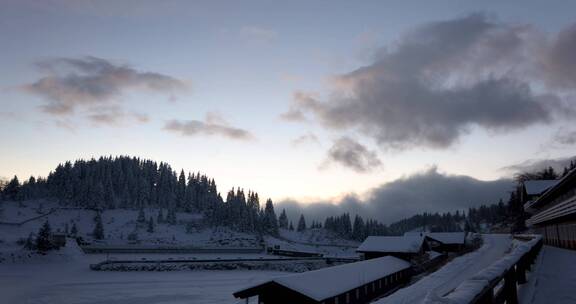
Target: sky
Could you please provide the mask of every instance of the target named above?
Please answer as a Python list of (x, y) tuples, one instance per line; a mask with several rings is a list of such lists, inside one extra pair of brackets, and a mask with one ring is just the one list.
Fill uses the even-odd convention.
[[(367, 202), (399, 185), (414, 187), (413, 181), (446, 180), (488, 187), (527, 166), (571, 158), (576, 140), (575, 114), (576, 66), (576, 4), (569, 1), (168, 1), (0, 0), (0, 146), (0, 176), (45, 176), (63, 161), (110, 155), (127, 155), (167, 162), (176, 170), (199, 171), (215, 178), (222, 192), (236, 185), (286, 203), (348, 202), (351, 197)], [(470, 200), (473, 189), (447, 200)]]

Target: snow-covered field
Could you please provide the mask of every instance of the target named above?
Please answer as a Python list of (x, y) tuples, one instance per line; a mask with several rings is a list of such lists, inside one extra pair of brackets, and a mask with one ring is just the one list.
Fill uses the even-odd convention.
[[(235, 303), (232, 293), (245, 286), (272, 277), (286, 274), (285, 272), (263, 271), (195, 271), (143, 272), (93, 271), (89, 269), (89, 264), (102, 261), (103, 255), (84, 255), (79, 248), (71, 242), (66, 247), (59, 251), (43, 256), (35, 255), (25, 263), (8, 263), (0, 264), (0, 303), (47, 304), (61, 304), (132, 303), (144, 304), (151, 303)], [(145, 255), (149, 258), (155, 258), (155, 255)]]
[[(236, 303), (231, 293), (255, 282), (286, 274), (287, 272), (264, 270), (216, 270), (144, 271), (125, 272), (119, 271), (91, 271), (88, 266), (106, 260), (137, 260), (198, 259), (265, 259), (282, 257), (268, 255), (264, 252), (251, 254), (229, 253), (183, 254), (83, 254), (71, 238), (65, 248), (44, 256), (23, 249), (17, 241), (37, 232), (46, 221), (50, 222), (53, 232), (63, 233), (75, 223), (78, 229), (78, 235), (87, 240), (91, 240), (91, 234), (94, 228), (94, 210), (62, 208), (56, 204), (48, 202), (25, 202), (21, 203), (5, 204), (0, 219), (0, 304), (25, 303), (59, 304), (76, 303)], [(117, 209), (104, 211), (102, 216), (106, 238), (100, 244), (120, 246), (135, 243), (127, 238), (129, 233), (137, 232), (139, 245), (218, 247), (253, 247), (261, 245), (259, 237), (252, 234), (234, 232), (226, 228), (203, 227), (201, 215), (195, 214), (177, 213), (177, 225), (156, 224), (154, 233), (147, 232), (146, 226), (136, 222), (138, 211)], [(355, 256), (355, 242), (345, 241), (322, 229), (310, 229), (303, 233), (282, 230), (280, 238), (265, 237), (266, 246), (280, 245), (282, 249), (325, 253), (329, 256)], [(146, 209), (146, 218), (152, 217), (156, 220), (159, 209)]]
[(187, 271), (165, 272), (104, 272), (90, 271), (84, 261), (77, 261), (64, 263), (46, 263), (27, 265), (0, 265), (0, 285), (1, 303), (58, 304), (134, 303), (143, 304), (152, 303), (156, 304), (165, 303), (212, 303), (216, 304), (235, 303), (232, 293), (245, 286), (275, 276), (286, 274), (281, 272), (259, 271)]
[(433, 292), (441, 296), (446, 294), (458, 286), (462, 282), (493, 263), (501, 257), (508, 251), (512, 244), (512, 240), (510, 235), (501, 235), (489, 234), (483, 236), (484, 242), (483, 246), (478, 250), (456, 258), (435, 272), (421, 279), (415, 283), (405, 288), (399, 290), (387, 297), (375, 302), (379, 304), (389, 304), (387, 303), (402, 304), (421, 303), (429, 292)]

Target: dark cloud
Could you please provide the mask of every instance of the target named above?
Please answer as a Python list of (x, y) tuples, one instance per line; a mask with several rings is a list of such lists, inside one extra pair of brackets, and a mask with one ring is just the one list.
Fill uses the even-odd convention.
[(164, 125), (164, 130), (178, 133), (184, 136), (194, 136), (199, 135), (216, 136), (220, 136), (238, 140), (253, 140), (254, 136), (249, 131), (231, 126), (218, 115), (211, 113), (209, 113), (204, 121), (194, 120), (184, 120), (186, 121), (174, 120), (169, 121)]
[(107, 104), (121, 96), (127, 90), (140, 88), (158, 92), (172, 94), (187, 87), (186, 84), (178, 79), (158, 73), (140, 71), (126, 65), (119, 65), (104, 59), (90, 56), (81, 58), (62, 58), (40, 61), (36, 65), (45, 76), (32, 83), (23, 86), (24, 90), (42, 97), (49, 102), (41, 107), (47, 113), (59, 115), (70, 114), (80, 107), (88, 108)]
[(348, 137), (341, 137), (334, 142), (333, 146), (328, 150), (327, 163), (336, 163), (353, 170), (358, 173), (368, 173), (382, 166), (382, 164), (376, 153), (367, 149), (365, 146)]
[[(302, 92), (297, 93), (290, 111), (292, 117), (302, 117), (307, 113), (311, 114), (326, 127), (333, 129), (356, 130), (374, 139), (384, 148), (405, 149), (416, 147), (445, 148), (451, 146), (474, 127), (500, 132), (521, 129), (534, 124), (551, 122), (559, 114), (566, 114), (573, 106), (567, 106), (559, 93), (546, 84), (555, 81), (559, 83), (565, 76), (575, 81), (574, 69), (556, 72), (552, 66), (561, 66), (565, 62), (572, 64), (576, 50), (572, 30), (560, 34), (554, 45), (550, 47), (542, 33), (530, 26), (503, 23), (484, 14), (473, 14), (462, 18), (425, 24), (405, 34), (396, 44), (378, 51), (372, 63), (349, 73), (334, 78), (333, 89), (325, 100)], [(551, 74), (557, 75), (558, 79), (538, 73), (541, 58), (548, 58), (553, 51), (559, 54), (547, 70)]]
[(561, 130), (555, 135), (554, 139), (553, 139), (555, 144), (556, 143), (563, 145), (572, 145), (576, 144), (576, 131), (572, 130), (573, 131)]
[(496, 203), (501, 198), (507, 198), (508, 194), (514, 187), (513, 181), (509, 179), (502, 179), (491, 181), (482, 181), (468, 176), (456, 175), (450, 175), (439, 172), (436, 167), (428, 170), (384, 184), (369, 191), (365, 199), (360, 198), (357, 194), (350, 194), (339, 200), (302, 204), (292, 200), (285, 200), (276, 204), (276, 210), (286, 209), (292, 220), (296, 220), (300, 213), (304, 213), (308, 220), (314, 219), (323, 220), (327, 216), (335, 215), (347, 212), (389, 223), (423, 212), (445, 212), (465, 209), (487, 203)]
[(520, 163), (504, 167), (500, 169), (500, 170), (512, 175), (520, 173), (529, 172), (533, 172), (540, 171), (549, 167), (554, 168), (559, 173), (563, 172), (563, 169), (569, 165), (572, 160), (576, 160), (576, 157), (565, 157), (549, 159), (532, 159), (526, 160)]
[(554, 37), (550, 46), (543, 51), (543, 69), (544, 73), (548, 78), (548, 84), (560, 88), (576, 89), (576, 56), (573, 55), (576, 53), (576, 24), (573, 24), (560, 32)]

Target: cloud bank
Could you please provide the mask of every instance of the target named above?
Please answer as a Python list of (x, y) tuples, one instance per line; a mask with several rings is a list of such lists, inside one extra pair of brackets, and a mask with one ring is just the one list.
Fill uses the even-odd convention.
[(528, 172), (533, 172), (540, 171), (549, 167), (551, 167), (558, 173), (562, 173), (564, 168), (568, 166), (572, 160), (576, 160), (576, 156), (566, 157), (547, 159), (532, 159), (526, 160), (520, 163), (504, 167), (499, 170), (506, 172), (511, 175), (519, 173)]
[(403, 150), (418, 147), (441, 149), (452, 146), (475, 126), (493, 132), (509, 132), (537, 124), (548, 123), (558, 117), (575, 116), (573, 100), (567, 97), (576, 87), (576, 25), (567, 28), (556, 35), (546, 34), (530, 25), (507, 24), (485, 14), (476, 13), (461, 18), (424, 24), (403, 35), (396, 43), (380, 49), (371, 63), (348, 73), (334, 77), (331, 91), (323, 98), (304, 92), (296, 92), (291, 108), (284, 117), (293, 120), (303, 120), (310, 116), (327, 128), (334, 130), (354, 131), (374, 139), (382, 148)]
[(213, 113), (208, 113), (204, 121), (196, 120), (172, 120), (167, 122), (164, 127), (165, 131), (177, 133), (183, 136), (195, 136), (199, 135), (212, 136), (219, 136), (231, 139), (240, 140), (252, 140), (255, 138), (249, 131), (239, 128), (231, 126), (222, 118), (218, 115)]
[(285, 200), (277, 203), (275, 208), (279, 211), (285, 208), (291, 219), (295, 222), (300, 214), (304, 213), (308, 220), (324, 220), (326, 216), (337, 215), (347, 212), (378, 220), (388, 224), (395, 221), (423, 212), (445, 212), (459, 210), (488, 203), (496, 203), (501, 198), (507, 199), (509, 191), (513, 190), (514, 184), (511, 179), (502, 179), (491, 181), (482, 181), (468, 176), (458, 175), (451, 175), (439, 172), (435, 167), (428, 170), (381, 185), (369, 191), (366, 198), (362, 200), (357, 194), (350, 194), (339, 200), (318, 202), (307, 204), (302, 204), (292, 200)]

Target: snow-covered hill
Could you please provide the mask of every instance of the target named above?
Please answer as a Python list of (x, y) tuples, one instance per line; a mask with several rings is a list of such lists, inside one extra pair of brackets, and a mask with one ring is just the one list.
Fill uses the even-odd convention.
[[(354, 256), (357, 243), (339, 238), (332, 232), (322, 229), (309, 229), (299, 232), (280, 229), (280, 237), (262, 236), (234, 231), (229, 228), (207, 226), (203, 221), (202, 214), (176, 212), (176, 224), (170, 224), (164, 221), (158, 222), (159, 209), (151, 208), (144, 209), (145, 222), (138, 222), (139, 211), (122, 209), (105, 210), (100, 213), (104, 230), (104, 240), (95, 240), (92, 235), (96, 225), (95, 219), (97, 211), (91, 209), (63, 207), (54, 202), (44, 201), (26, 201), (24, 202), (4, 202), (0, 219), (0, 259), (8, 260), (7, 256), (17, 252), (22, 255), (22, 242), (31, 234), (35, 235), (45, 222), (49, 222), (53, 233), (71, 235), (75, 226), (77, 231), (75, 235), (92, 244), (105, 245), (149, 245), (211, 247), (246, 247), (279, 246), (283, 249), (321, 253), (332, 256)], [(154, 223), (153, 232), (150, 232), (148, 222), (151, 217)], [(164, 218), (167, 211), (162, 210)]]

